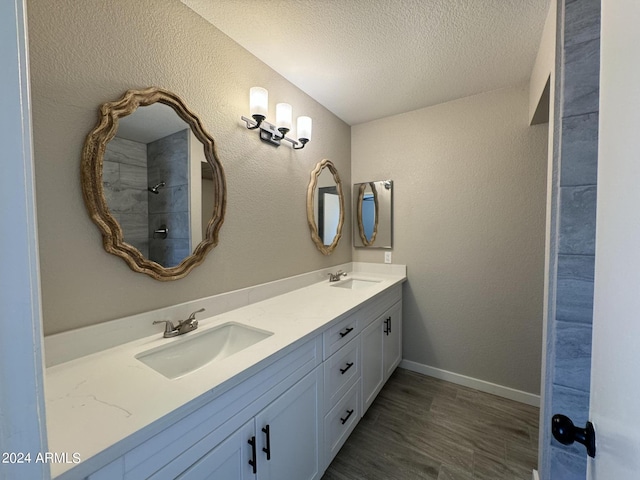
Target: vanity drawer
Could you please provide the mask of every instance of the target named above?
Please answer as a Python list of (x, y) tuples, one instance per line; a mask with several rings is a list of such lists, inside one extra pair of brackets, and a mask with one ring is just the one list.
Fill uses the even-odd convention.
[(324, 362), (325, 411), (329, 411), (354, 383), (360, 379), (361, 372), (360, 363), (360, 338), (358, 337), (353, 339)]
[(361, 331), (380, 316), (380, 312), (384, 312), (390, 308), (396, 303), (402, 299), (402, 285), (398, 284), (383, 292), (367, 302), (357, 313), (359, 317), (359, 324)]
[(328, 359), (333, 354), (357, 336), (359, 332), (359, 324), (357, 314), (352, 314), (323, 333), (324, 353), (324, 360)]
[(360, 381), (357, 381), (348, 391), (329, 413), (325, 417), (324, 430), (325, 428), (325, 466), (331, 462), (355, 427), (359, 420), (360, 416)]

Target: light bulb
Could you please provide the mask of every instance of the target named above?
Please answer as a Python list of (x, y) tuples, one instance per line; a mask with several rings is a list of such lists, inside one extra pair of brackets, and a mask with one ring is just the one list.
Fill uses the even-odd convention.
[(276, 106), (276, 126), (281, 133), (284, 129), (287, 133), (291, 129), (292, 123), (292, 108), (290, 104), (284, 103), (277, 103)]
[(250, 90), (250, 112), (253, 117), (259, 116), (261, 119), (265, 119), (267, 117), (268, 107), (268, 94), (267, 90), (261, 87), (252, 87)]
[(298, 139), (304, 139), (308, 141), (311, 140), (312, 126), (312, 119), (307, 116), (301, 116), (297, 118), (297, 135)]

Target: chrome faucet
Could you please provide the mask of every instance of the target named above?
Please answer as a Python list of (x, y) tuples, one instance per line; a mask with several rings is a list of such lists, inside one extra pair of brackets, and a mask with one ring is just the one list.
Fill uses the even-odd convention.
[(328, 273), (329, 277), (329, 282), (333, 282), (340, 281), (342, 276), (347, 276), (347, 273), (343, 272), (342, 270), (338, 270), (335, 274), (333, 273)]
[(180, 320), (176, 326), (169, 320), (165, 320), (153, 321), (153, 324), (165, 323), (165, 330), (163, 336), (165, 338), (169, 338), (184, 334), (194, 330), (198, 328), (198, 320), (195, 319), (196, 314), (206, 310), (203, 308), (196, 311), (192, 312), (186, 320)]

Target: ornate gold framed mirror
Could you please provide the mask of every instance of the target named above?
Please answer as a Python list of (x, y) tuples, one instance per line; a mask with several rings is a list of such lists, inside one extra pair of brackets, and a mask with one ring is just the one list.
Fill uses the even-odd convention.
[(327, 158), (318, 163), (311, 173), (311, 177), (307, 192), (307, 218), (312, 240), (320, 252), (326, 255), (330, 255), (337, 246), (342, 235), (342, 230), (344, 222), (344, 199), (341, 181), (335, 165)]
[(226, 204), (226, 182), (223, 168), (217, 156), (214, 140), (204, 129), (199, 119), (175, 93), (156, 87), (141, 90), (129, 90), (118, 100), (101, 104), (98, 123), (86, 138), (82, 154), (81, 173), (83, 196), (89, 215), (102, 234), (104, 248), (108, 252), (122, 258), (132, 270), (147, 274), (157, 280), (170, 281), (182, 278), (203, 261), (207, 253), (218, 244), (218, 234), (224, 219)]

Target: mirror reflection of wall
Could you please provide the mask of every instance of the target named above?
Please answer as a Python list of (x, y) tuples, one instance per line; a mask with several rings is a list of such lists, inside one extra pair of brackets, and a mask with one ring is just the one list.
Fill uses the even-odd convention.
[(389, 180), (353, 184), (353, 206), (353, 226), (354, 230), (353, 239), (355, 247), (384, 248), (392, 248), (393, 212), (393, 182)]
[(311, 233), (312, 239), (318, 249), (325, 255), (329, 255), (336, 247), (342, 235), (342, 228), (344, 221), (344, 202), (341, 182), (334, 164), (329, 160), (325, 159), (318, 163), (311, 174), (311, 179), (307, 193), (307, 218)]
[(122, 228), (124, 241), (135, 247), (147, 258), (165, 267), (172, 267), (181, 263), (203, 239), (205, 229), (211, 217), (214, 194), (211, 167), (206, 161), (202, 144), (196, 139), (186, 122), (179, 118), (171, 107), (158, 103), (139, 108), (132, 114), (120, 120), (116, 136), (106, 146), (103, 167), (103, 187), (109, 209)]
[(331, 245), (338, 232), (338, 227), (340, 216), (340, 201), (337, 187), (333, 176), (329, 169), (324, 168), (318, 178), (316, 209), (316, 223), (318, 226), (318, 234), (325, 246)]
[(367, 242), (372, 243), (374, 240), (374, 232), (377, 233), (377, 220), (376, 199), (372, 191), (363, 193), (361, 217), (362, 218), (363, 230), (364, 236)]
[[(212, 168), (204, 158), (200, 165), (201, 167), (201, 226), (200, 231), (201, 239), (206, 238), (206, 230), (212, 214), (212, 210), (211, 206), (215, 204), (215, 188)], [(199, 242), (192, 241), (192, 248)]]

